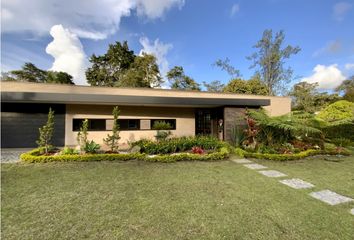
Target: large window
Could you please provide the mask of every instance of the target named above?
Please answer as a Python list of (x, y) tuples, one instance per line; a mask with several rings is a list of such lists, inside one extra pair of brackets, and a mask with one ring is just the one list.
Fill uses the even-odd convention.
[(167, 123), (171, 126), (170, 130), (175, 130), (176, 128), (176, 119), (151, 119), (151, 127), (152, 131), (154, 128), (154, 124), (157, 122), (163, 122)]
[(140, 120), (138, 119), (118, 119), (118, 123), (119, 123), (120, 130), (140, 130)]
[[(88, 119), (88, 130), (91, 131), (105, 131), (106, 129), (106, 119)], [(73, 131), (79, 131), (82, 124), (85, 119), (73, 119)]]
[[(118, 123), (121, 131), (138, 130), (154, 130), (153, 127), (156, 121), (157, 122), (165, 122), (170, 124), (171, 126), (171, 130), (175, 130), (176, 128), (176, 119), (118, 119)], [(88, 119), (88, 131), (111, 131), (113, 126), (113, 119)], [(73, 119), (73, 131), (79, 131), (82, 124), (85, 119)]]

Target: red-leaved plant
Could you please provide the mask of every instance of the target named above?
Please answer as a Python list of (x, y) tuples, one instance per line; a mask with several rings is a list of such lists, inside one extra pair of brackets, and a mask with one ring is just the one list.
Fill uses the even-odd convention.
[(195, 146), (193, 147), (192, 148), (192, 152), (195, 154), (203, 154), (204, 152), (204, 151), (201, 147)]

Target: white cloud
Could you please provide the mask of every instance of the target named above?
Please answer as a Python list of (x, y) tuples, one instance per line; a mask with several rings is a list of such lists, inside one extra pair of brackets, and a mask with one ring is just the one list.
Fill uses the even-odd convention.
[(233, 4), (230, 11), (230, 17), (232, 17), (237, 13), (239, 12), (240, 8), (239, 4)]
[(121, 18), (129, 15), (136, 10), (138, 15), (151, 19), (162, 17), (165, 12), (175, 6), (181, 8), (184, 4), (184, 0), (73, 0), (32, 0), (28, 1), (20, 0), (7, 0), (2, 2), (1, 16), (2, 24), (2, 32), (14, 32), (29, 31), (41, 35), (47, 34), (51, 27), (60, 23), (78, 36), (83, 38), (98, 39), (103, 39), (118, 30)]
[(348, 70), (354, 70), (354, 63), (349, 63), (345, 64), (345, 69)]
[(81, 43), (77, 35), (62, 27), (62, 25), (55, 25), (51, 28), (50, 33), (54, 40), (46, 46), (46, 52), (54, 57), (54, 61), (52, 66), (49, 70), (57, 71), (61, 71), (66, 72), (73, 76), (75, 84), (80, 85), (86, 85), (85, 71), (88, 64), (86, 56)]
[(149, 54), (153, 54), (157, 59), (157, 64), (159, 65), (162, 76), (165, 76), (169, 68), (169, 63), (167, 59), (167, 55), (169, 51), (173, 48), (173, 45), (169, 43), (166, 44), (162, 42), (158, 39), (152, 42), (146, 37), (142, 37), (139, 41), (140, 43), (143, 47), (140, 52), (141, 55), (143, 51), (144, 52)]
[(311, 76), (301, 79), (302, 82), (315, 83), (317, 82), (319, 84), (318, 88), (320, 89), (327, 90), (333, 89), (340, 85), (342, 81), (346, 79), (346, 78), (338, 68), (337, 64), (327, 66), (323, 65), (316, 65), (316, 66), (313, 70), (314, 73)]
[(336, 3), (333, 7), (333, 17), (338, 21), (343, 21), (345, 16), (350, 9), (352, 8), (352, 4), (347, 2), (338, 2), (340, 3)]

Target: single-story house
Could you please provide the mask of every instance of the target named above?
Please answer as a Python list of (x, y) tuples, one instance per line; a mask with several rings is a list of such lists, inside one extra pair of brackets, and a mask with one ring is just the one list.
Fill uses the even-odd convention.
[(218, 136), (229, 142), (232, 137), (232, 128), (237, 124), (241, 124), (244, 120), (244, 112), (246, 108), (258, 108), (263, 107), (273, 116), (282, 115), (290, 112), (291, 106), (291, 99), (287, 97), (261, 96), (225, 93), (217, 93), (193, 91), (186, 91), (165, 89), (123, 88), (78, 86), (53, 84), (44, 84), (17, 82), (1, 82), (1, 148), (12, 148), (35, 147), (38, 136), (38, 128), (45, 124), (50, 106), (55, 112), (55, 130), (52, 143), (57, 146), (77, 146), (76, 137), (81, 124), (84, 119), (89, 119), (89, 139), (101, 144), (112, 128), (113, 121), (112, 110), (114, 106), (119, 106), (121, 113), (119, 118), (121, 143), (123, 144), (143, 138), (154, 138), (156, 131), (152, 127), (156, 121), (164, 121), (171, 124), (173, 136), (191, 136), (202, 134)]

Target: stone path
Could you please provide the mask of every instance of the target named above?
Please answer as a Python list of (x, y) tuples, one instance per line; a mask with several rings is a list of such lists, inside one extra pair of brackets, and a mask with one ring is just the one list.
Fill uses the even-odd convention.
[(28, 148), (2, 148), (1, 151), (1, 163), (12, 163), (20, 161), (20, 157), (19, 157), (22, 153), (32, 150)]
[(336, 205), (342, 203), (354, 201), (354, 200), (348, 197), (343, 196), (329, 190), (324, 190), (322, 191), (309, 193), (311, 194), (309, 195), (317, 199), (330, 205)]
[(258, 164), (244, 164), (246, 165), (242, 165), (250, 169), (256, 170), (261, 169), (265, 169), (268, 167)]
[(287, 175), (278, 171), (274, 170), (263, 170), (265, 171), (260, 171), (258, 172), (268, 177), (276, 178), (280, 177), (284, 177), (287, 176)]
[(254, 163), (252, 161), (245, 159), (236, 159), (232, 160), (233, 162), (241, 164), (248, 163)]
[(308, 182), (306, 182), (302, 180), (297, 178), (292, 178), (294, 179), (287, 179), (278, 181), (286, 185), (295, 189), (305, 189), (314, 187), (314, 185)]
[[(330, 205), (335, 205), (348, 202), (354, 201), (354, 199), (341, 195), (329, 190), (321, 190), (323, 191), (313, 192), (309, 194), (309, 195), (316, 199), (317, 199)], [(274, 170), (262, 170), (260, 169), (267, 169), (267, 167), (263, 165), (255, 163), (249, 160), (245, 159), (233, 159), (232, 161), (236, 163), (241, 164), (246, 167), (253, 170), (261, 170), (258, 172), (268, 177), (276, 178), (283, 177), (288, 176), (281, 172)], [(306, 189), (315, 187), (310, 183), (297, 178), (288, 179), (280, 180), (279, 182), (292, 188), (297, 189)], [(354, 208), (349, 211), (354, 216)]]

